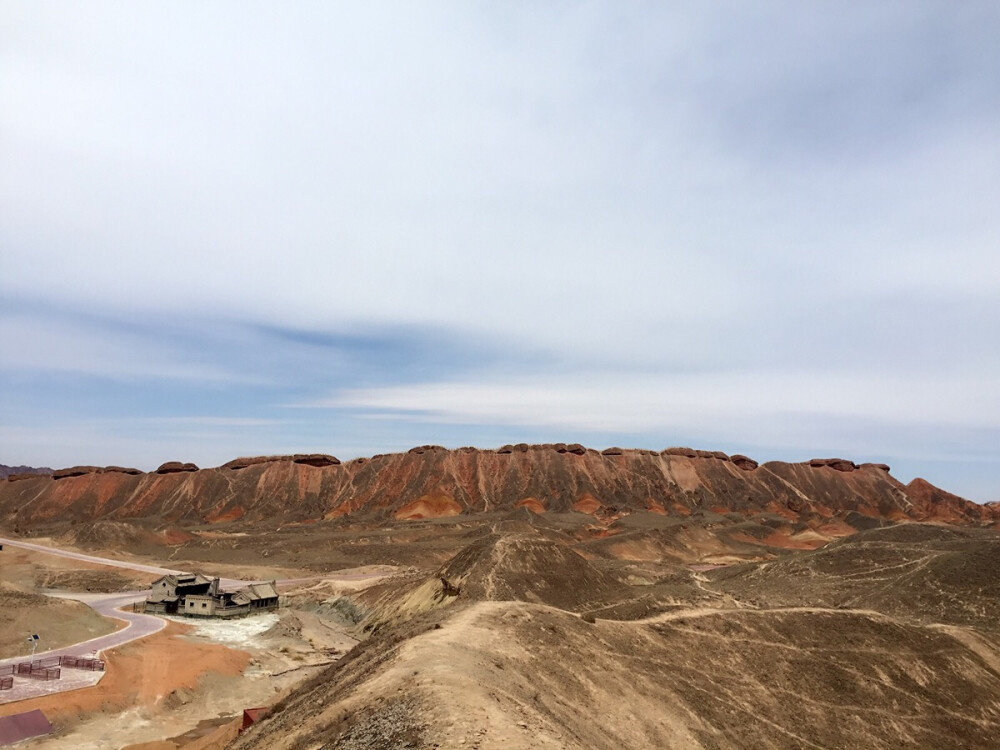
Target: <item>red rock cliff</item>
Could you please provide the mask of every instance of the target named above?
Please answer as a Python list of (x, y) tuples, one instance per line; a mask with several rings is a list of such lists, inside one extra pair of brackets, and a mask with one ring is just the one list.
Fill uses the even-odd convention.
[(798, 463), (769, 462), (759, 466), (751, 459), (717, 452), (671, 449), (662, 452), (614, 448), (602, 453), (575, 445), (530, 446), (521, 444), (494, 451), (469, 448), (450, 450), (434, 446), (340, 463), (331, 456), (283, 456), (237, 460), (218, 468), (197, 470), (186, 464), (178, 472), (138, 474), (96, 469), (83, 473), (67, 472), (58, 480), (42, 477), (0, 482), (0, 525), (10, 528), (55, 521), (142, 518), (164, 521), (291, 521), (349, 516), (373, 521), (531, 508), (535, 512), (584, 511), (594, 513), (618, 511), (688, 513), (699, 508), (719, 512), (778, 512), (792, 517), (807, 513), (829, 515), (846, 510), (894, 520), (941, 520), (960, 523), (995, 523), (1000, 521), (1000, 509), (977, 505), (916, 480), (908, 487), (894, 480), (883, 465), (857, 464), (840, 459)]

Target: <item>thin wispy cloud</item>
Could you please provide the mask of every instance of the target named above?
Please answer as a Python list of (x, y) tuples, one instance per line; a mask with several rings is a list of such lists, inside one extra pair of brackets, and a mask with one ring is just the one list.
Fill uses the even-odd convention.
[[(651, 445), (704, 440), (707, 448), (862, 452), (895, 457), (905, 476), (927, 460), (932, 480), (981, 500), (1000, 498), (1000, 460), (970, 475), (968, 462), (1000, 428), (1000, 304), (1000, 218), (995, 209), (1000, 190), (1000, 14), (994, 2), (680, 4), (555, 3), (531, 6), (413, 3), (259, 5), (6, 3), (0, 28), (0, 301), (1, 456), (8, 463), (76, 463), (84, 433), (87, 456), (125, 450), (145, 467), (174, 456), (221, 461), (241, 453), (320, 449), (351, 455), (403, 447), (400, 441), (487, 444), (514, 439), (590, 439)], [(211, 418), (164, 442), (138, 440), (185, 414)]]

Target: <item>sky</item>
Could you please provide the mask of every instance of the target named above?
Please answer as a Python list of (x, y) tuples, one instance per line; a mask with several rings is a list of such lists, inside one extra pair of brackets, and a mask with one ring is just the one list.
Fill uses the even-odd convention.
[(691, 446), (789, 462), (831, 456), (888, 463), (903, 482), (919, 476), (976, 501), (1000, 500), (1000, 44), (1000, 4), (985, 2), (389, 2), (49, 2), (0, 0), (0, 464), (125, 464), (148, 470), (169, 459), (213, 466), (242, 455), (324, 451), (345, 458), (426, 445), (494, 447), (509, 442), (581, 442), (595, 448)]

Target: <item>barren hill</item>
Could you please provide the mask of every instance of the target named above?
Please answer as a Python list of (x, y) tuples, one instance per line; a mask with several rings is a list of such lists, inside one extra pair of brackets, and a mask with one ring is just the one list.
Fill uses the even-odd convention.
[(805, 463), (768, 462), (762, 465), (745, 457), (683, 448), (660, 451), (610, 449), (600, 452), (577, 445), (521, 445), (492, 450), (468, 448), (453, 450), (430, 446), (341, 463), (331, 456), (273, 456), (236, 460), (217, 468), (199, 470), (193, 463), (168, 462), (150, 474), (120, 467), (76, 467), (56, 471), (52, 476), (26, 477), (0, 482), (0, 524), (9, 528), (26, 528), (52, 521), (150, 519), (159, 523), (334, 519), (345, 516), (373, 521), (402, 520), (523, 509), (533, 512), (578, 512), (599, 518), (634, 512), (685, 516), (693, 511), (779, 514), (792, 518), (853, 513), (894, 520), (933, 520), (975, 524), (1000, 523), (1000, 508), (976, 505), (917, 480), (906, 487), (891, 476), (887, 466), (821, 458)]
[[(664, 591), (648, 584), (630, 585), (588, 563), (544, 529), (495, 528), (469, 544), (423, 583), (397, 588), (398, 600), (412, 604), (422, 587), (440, 594), (432, 605), (400, 608), (342, 661), (319, 674), (274, 707), (271, 715), (240, 737), (233, 748), (483, 748), (846, 748), (994, 748), (1000, 725), (1000, 651), (995, 640), (999, 536), (993, 531), (905, 524), (865, 532), (817, 551), (793, 553), (772, 562), (701, 573), (687, 569), (693, 585), (687, 594), (671, 594), (669, 608), (650, 615), (617, 608), (613, 617), (574, 612), (582, 602), (618, 597), (662, 596)], [(374, 604), (379, 609), (392, 599), (385, 590)], [(439, 579), (454, 590), (444, 594)]]
[(988, 530), (943, 527), (912, 523), (865, 531), (833, 542), (817, 550), (769, 562), (729, 567), (708, 573), (716, 588), (753, 601), (765, 601), (773, 605), (790, 606), (817, 605), (841, 608), (872, 609), (898, 615), (903, 613), (918, 621), (977, 626), (1000, 632), (1000, 535)]

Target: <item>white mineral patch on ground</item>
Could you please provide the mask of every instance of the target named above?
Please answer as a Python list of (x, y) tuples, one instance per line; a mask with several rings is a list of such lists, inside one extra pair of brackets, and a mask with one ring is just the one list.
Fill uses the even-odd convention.
[(187, 625), (194, 629), (188, 636), (198, 637), (227, 645), (244, 646), (259, 646), (263, 645), (259, 640), (259, 636), (278, 622), (279, 617), (275, 612), (228, 620), (220, 619), (202, 619), (178, 617), (167, 617), (167, 619)]

